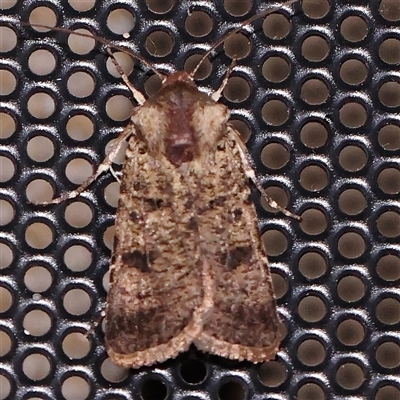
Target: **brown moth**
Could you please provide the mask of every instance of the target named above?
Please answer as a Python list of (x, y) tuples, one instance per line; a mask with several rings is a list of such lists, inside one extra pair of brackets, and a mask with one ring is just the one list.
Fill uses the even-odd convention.
[[(246, 149), (237, 132), (229, 123), (229, 109), (217, 101), (227, 80), (228, 74), (220, 89), (210, 96), (198, 89), (193, 78), (197, 68), (190, 74), (179, 70), (166, 77), (155, 71), (163, 80), (161, 89), (147, 100), (131, 84), (122, 72), (122, 77), (131, 89), (139, 105), (134, 110), (129, 123), (95, 174), (79, 188), (48, 203), (57, 203), (77, 196), (102, 173), (109, 169), (113, 158), (124, 139), (129, 142), (122, 173), (119, 204), (117, 210), (114, 248), (110, 271), (110, 284), (105, 313), (106, 318), (105, 343), (107, 352), (114, 363), (124, 367), (138, 368), (173, 358), (193, 344), (201, 350), (224, 357), (258, 363), (275, 357), (282, 338), (268, 263), (261, 240), (255, 207), (251, 199), (249, 180), (263, 193), (272, 206), (288, 215), (293, 216), (266, 196), (254, 173)], [(256, 19), (276, 10), (272, 9), (247, 20), (230, 34), (236, 32)], [(93, 35), (111, 48), (123, 49)], [(224, 41), (226, 36), (213, 46), (203, 58)], [(148, 65), (140, 56), (131, 55)], [(114, 63), (119, 67), (109, 50)]]

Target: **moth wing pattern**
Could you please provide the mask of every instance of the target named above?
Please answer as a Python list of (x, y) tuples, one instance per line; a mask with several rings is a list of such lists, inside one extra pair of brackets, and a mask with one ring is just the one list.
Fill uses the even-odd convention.
[(116, 364), (128, 367), (137, 367), (167, 360), (186, 350), (193, 342), (199, 349), (230, 358), (258, 362), (273, 358), (280, 342), (279, 323), (267, 261), (262, 248), (256, 213), (237, 138), (238, 134), (227, 124), (229, 110), (199, 91), (186, 73), (178, 72), (168, 77), (159, 92), (135, 111), (132, 117), (132, 133), (123, 170), (120, 199), (117, 213), (116, 230), (106, 317), (106, 350)]
[(128, 367), (137, 367), (167, 360), (188, 349), (194, 338), (200, 332), (204, 310), (208, 308), (203, 291), (203, 280), (202, 263), (195, 237), (187, 232), (192, 220), (179, 196), (184, 198), (189, 194), (184, 192), (188, 187), (177, 180), (177, 174), (171, 164), (160, 165), (160, 160), (150, 156), (144, 143), (133, 136), (130, 140), (123, 169), (123, 176), (117, 216), (116, 230), (107, 309), (106, 347), (110, 356), (116, 364)]
[[(266, 255), (263, 248), (257, 221), (257, 216), (245, 170), (246, 168), (241, 159), (239, 146), (235, 138), (239, 137), (239, 133), (232, 134), (233, 128), (228, 126), (227, 133), (221, 141), (215, 154), (215, 165), (203, 180), (211, 179), (218, 191), (218, 195), (213, 200), (213, 205), (199, 219), (199, 229), (202, 239), (203, 257), (210, 261), (214, 292), (213, 299), (214, 307), (205, 319), (202, 332), (195, 340), (196, 348), (225, 357), (241, 360), (245, 359), (254, 362), (261, 362), (273, 358), (278, 351), (282, 336), (280, 329), (281, 323), (277, 314), (273, 288)], [(220, 243), (219, 250), (210, 239), (212, 230), (218, 231)]]

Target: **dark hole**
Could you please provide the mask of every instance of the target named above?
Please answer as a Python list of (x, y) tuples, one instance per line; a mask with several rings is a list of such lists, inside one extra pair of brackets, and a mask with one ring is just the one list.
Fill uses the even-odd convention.
[(219, 399), (222, 400), (241, 400), (245, 398), (245, 391), (241, 384), (235, 381), (227, 381), (221, 386), (218, 395), (219, 393)]
[(165, 385), (161, 380), (154, 378), (153, 379), (149, 379), (144, 382), (143, 382), (141, 390), (141, 398), (144, 400), (162, 400), (166, 398), (167, 396), (167, 389)]
[(201, 383), (205, 379), (207, 371), (205, 365), (201, 361), (193, 359), (189, 359), (182, 364), (180, 371), (182, 379), (188, 383), (193, 384)]

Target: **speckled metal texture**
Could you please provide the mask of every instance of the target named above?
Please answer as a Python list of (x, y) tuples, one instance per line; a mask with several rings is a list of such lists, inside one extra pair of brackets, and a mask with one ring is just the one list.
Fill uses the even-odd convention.
[[(309, 0), (289, 6), (253, 24), (216, 51), (199, 72), (199, 85), (210, 90), (217, 89), (234, 53), (239, 59), (221, 101), (232, 109), (232, 119), (245, 138), (263, 184), (277, 201), (304, 218), (301, 224), (267, 210), (256, 194), (260, 223), (272, 270), (279, 309), (287, 331), (277, 358), (261, 365), (233, 362), (192, 350), (166, 363), (138, 370), (122, 370), (110, 364), (105, 353), (101, 326), (84, 336), (97, 318), (105, 302), (118, 185), (110, 173), (100, 177), (81, 197), (55, 206), (40, 207), (30, 204), (75, 188), (103, 159), (108, 143), (126, 126), (132, 107), (132, 96), (107, 61), (105, 46), (59, 32), (37, 30), (20, 26), (20, 20), (91, 31), (136, 51), (165, 71), (193, 67), (196, 57), (237, 23), (268, 7), (267, 1), (204, 1), (25, 1), (1, 0), (0, 7), (0, 399), (121, 399), (258, 399), (355, 399), (394, 400), (400, 396), (400, 308), (399, 304), (400, 260), (400, 138), (400, 12), (398, 0)], [(148, 95), (159, 83), (146, 68), (121, 55), (117, 56), (135, 86)]]

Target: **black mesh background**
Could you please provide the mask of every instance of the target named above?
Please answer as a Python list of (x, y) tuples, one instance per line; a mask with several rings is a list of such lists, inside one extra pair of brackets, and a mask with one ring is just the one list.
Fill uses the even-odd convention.
[[(75, 36), (21, 27), (20, 20), (86, 30), (124, 45), (157, 64), (161, 70), (192, 68), (207, 44), (213, 43), (235, 24), (266, 8), (268, 2), (244, 0), (208, 1), (55, 1), (0, 1), (0, 399), (144, 399), (229, 399), (286, 400), (359, 399), (394, 400), (400, 397), (399, 293), (400, 269), (400, 150), (400, 6), (398, 0), (310, 0), (287, 7), (252, 25), (221, 47), (199, 71), (198, 84), (210, 90), (217, 89), (234, 53), (240, 57), (221, 101), (232, 109), (232, 119), (247, 142), (264, 185), (280, 204), (304, 217), (300, 224), (264, 208), (261, 201), (258, 207), (261, 228), (271, 264), (280, 313), (288, 331), (276, 360), (259, 365), (230, 361), (192, 350), (171, 361), (141, 370), (121, 370), (110, 363), (105, 352), (101, 326), (86, 338), (85, 334), (99, 314), (105, 302), (118, 185), (110, 173), (100, 177), (80, 198), (50, 207), (33, 206), (29, 201), (42, 201), (76, 187), (102, 161), (108, 144), (127, 123), (132, 107), (132, 97), (115, 72), (110, 73), (104, 46)], [(145, 68), (123, 56), (119, 59), (136, 87), (145, 93), (152, 93), (159, 83)]]

